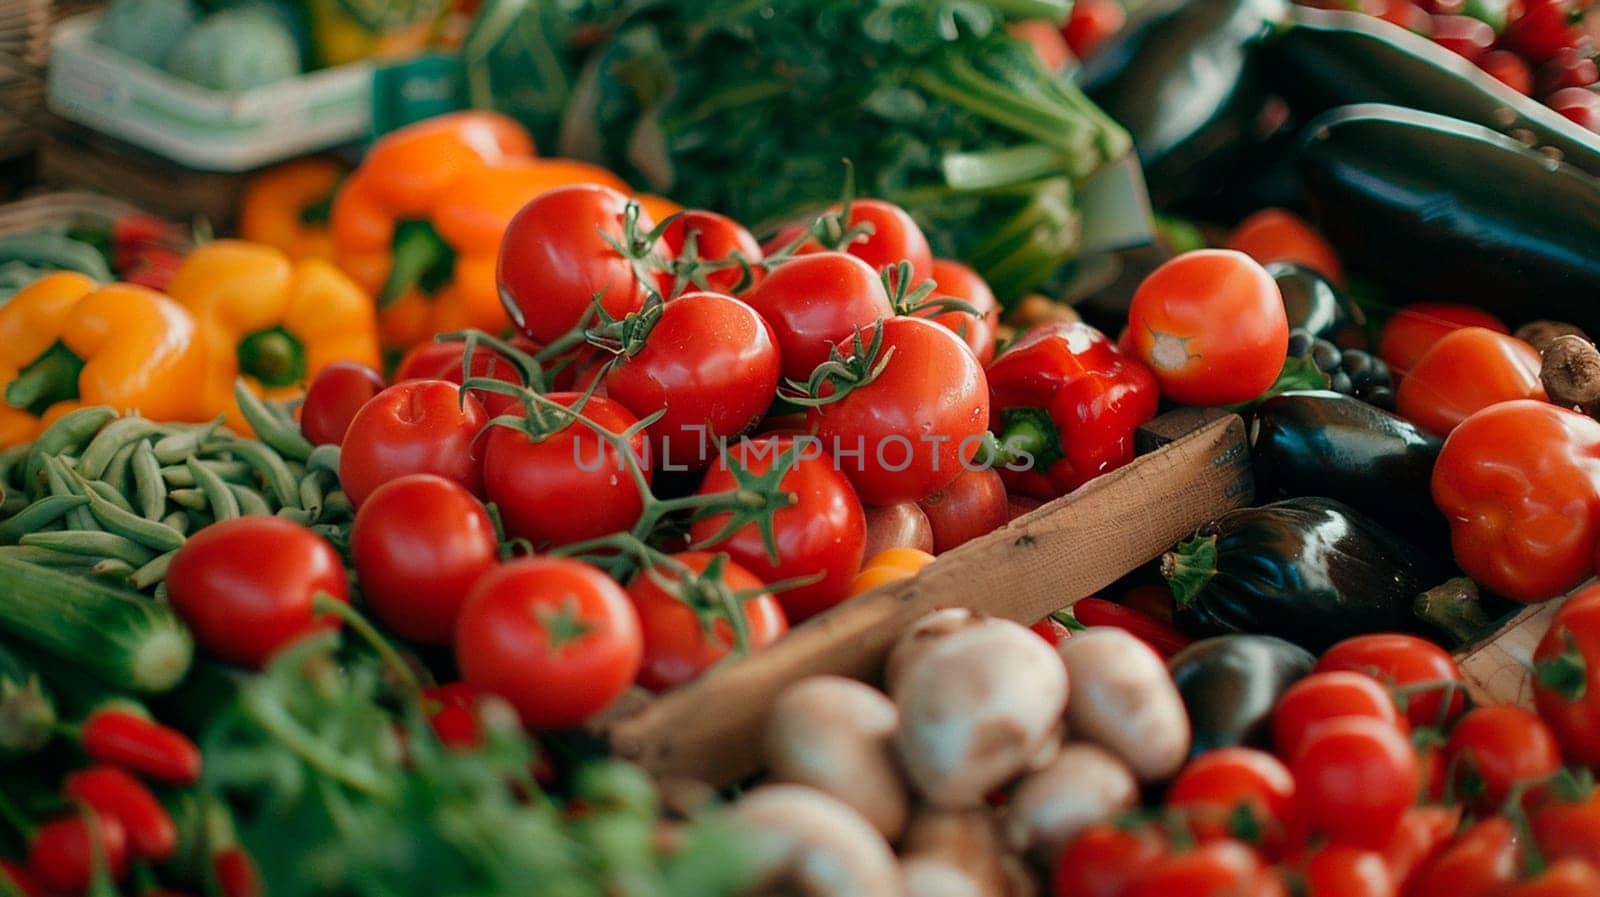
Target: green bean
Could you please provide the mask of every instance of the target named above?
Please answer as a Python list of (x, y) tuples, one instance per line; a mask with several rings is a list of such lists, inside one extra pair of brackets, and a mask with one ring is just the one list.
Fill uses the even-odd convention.
[(183, 544), (184, 536), (156, 521), (147, 519), (136, 514), (130, 508), (124, 509), (96, 494), (90, 483), (89, 509), (95, 518), (108, 532), (115, 533), (156, 551), (174, 550)]
[(93, 566), (90, 571), (94, 576), (115, 582), (125, 584), (135, 568), (131, 563), (115, 558), (108, 558), (100, 561)]
[(341, 450), (338, 444), (323, 444), (315, 447), (305, 461), (308, 470), (322, 469), (337, 475), (339, 468)]
[(219, 522), (236, 518), (240, 515), (239, 506), (228, 486), (216, 473), (199, 463), (198, 459), (190, 457), (187, 463), (196, 481), (197, 486), (207, 500), (214, 520)]
[(28, 454), (25, 469), (25, 483), (35, 482), (46, 456), (75, 451), (104, 426), (118, 416), (112, 408), (104, 406), (90, 406), (77, 409), (64, 415), (49, 426), (34, 441)]
[(25, 535), (19, 540), (21, 545), (40, 547), (71, 554), (78, 554), (99, 559), (116, 558), (137, 566), (146, 563), (154, 557), (154, 553), (129, 539), (113, 533), (94, 531), (65, 531), (61, 532), (36, 532)]
[(300, 507), (299, 484), (280, 456), (263, 443), (245, 440), (232, 445), (232, 450), (261, 476), (268, 490), (281, 507), (296, 508)]
[(295, 522), (303, 526), (308, 526), (316, 521), (309, 512), (301, 508), (283, 507), (278, 510), (275, 516)]
[(346, 493), (341, 490), (335, 490), (327, 495), (324, 501), (323, 512), (323, 519), (346, 519), (353, 515), (354, 509)]
[[(245, 484), (251, 481), (253, 470), (249, 465), (241, 461), (206, 459), (199, 459), (201, 463), (214, 471), (227, 482)], [(192, 487), (196, 485), (193, 475), (186, 464), (179, 464), (160, 467), (160, 474), (168, 485), (175, 487)]]
[[(43, 457), (42, 463), (50, 494), (60, 496), (81, 496), (85, 494), (81, 485), (58, 456), (48, 455)], [(98, 529), (92, 516), (84, 505), (68, 510), (66, 523), (69, 528), (76, 530), (94, 530)]]
[(88, 504), (89, 500), (86, 496), (47, 496), (37, 500), (0, 524), (0, 543), (14, 544), (26, 533), (37, 531), (43, 527), (60, 519), (70, 510)]
[(130, 584), (136, 589), (142, 591), (164, 581), (172, 559), (176, 552), (170, 551), (156, 557), (131, 573)]
[(108, 423), (90, 442), (82, 453), (80, 471), (91, 480), (101, 478), (117, 453), (130, 444), (164, 432), (162, 425), (145, 417), (130, 415)]
[(162, 478), (159, 462), (150, 443), (142, 442), (137, 445), (131, 464), (134, 480), (136, 496), (142, 516), (148, 520), (160, 520), (165, 512), (167, 497), (167, 487)]
[(311, 514), (313, 519), (320, 519), (322, 513), (324, 501), (324, 488), (322, 482), (323, 478), (332, 479), (324, 472), (317, 471), (306, 474), (299, 482), (299, 494), (301, 506)]
[(128, 479), (131, 472), (132, 457), (139, 446), (148, 444), (141, 440), (130, 443), (120, 448), (100, 478), (121, 493), (127, 495), (129, 486)]
[(256, 490), (247, 486), (231, 483), (227, 485), (238, 503), (241, 516), (271, 516), (273, 512), (265, 498)]
[(27, 458), (31, 450), (31, 443), (24, 443), (0, 450), (0, 485), (8, 485), (13, 484), (21, 486), (27, 485), (15, 479), (13, 475), (17, 472), (18, 468)]
[(206, 511), (209, 507), (209, 503), (206, 497), (200, 490), (192, 488), (172, 489), (168, 494), (168, 500), (183, 508), (193, 511)]
[(181, 534), (187, 534), (190, 529), (190, 524), (188, 513), (182, 510), (176, 510), (162, 518), (160, 522), (168, 527)]
[(84, 484), (89, 495), (93, 498), (97, 497), (115, 506), (120, 510), (129, 513), (133, 512), (132, 506), (121, 492), (114, 487), (102, 480), (83, 480)]
[(59, 568), (87, 568), (97, 563), (97, 559), (91, 556), (62, 552), (38, 546), (8, 545), (0, 547), (0, 556), (44, 566)]
[(300, 432), (297, 426), (274, 413), (263, 401), (250, 390), (244, 380), (238, 379), (234, 386), (234, 395), (242, 416), (256, 433), (256, 437), (286, 458), (304, 461), (312, 452), (313, 446)]
[(200, 452), (201, 446), (215, 434), (224, 419), (221, 415), (209, 423), (191, 426), (169, 434), (155, 443), (154, 452), (158, 460), (164, 464), (174, 464)]
[(23, 493), (14, 491), (6, 491), (0, 501), (0, 519), (12, 516), (24, 509), (31, 503), (29, 497)]

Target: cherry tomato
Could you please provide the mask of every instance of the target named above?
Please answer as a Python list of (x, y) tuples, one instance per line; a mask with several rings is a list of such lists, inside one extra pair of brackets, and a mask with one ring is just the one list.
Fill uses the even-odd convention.
[(1434, 15), (1433, 20), (1433, 41), (1470, 60), (1476, 61), (1493, 46), (1495, 35), (1493, 27), (1479, 19), (1464, 15)]
[(1546, 98), (1546, 104), (1564, 116), (1588, 130), (1592, 132), (1600, 131), (1600, 95), (1590, 89), (1581, 87), (1567, 87), (1556, 91)]
[(1566, 88), (1577, 87), (1588, 87), (1600, 80), (1600, 68), (1589, 53), (1571, 47), (1563, 49), (1552, 59), (1539, 68), (1536, 77), (1538, 94), (1547, 97)]
[(1519, 93), (1530, 96), (1533, 88), (1533, 74), (1530, 66), (1521, 56), (1503, 49), (1495, 49), (1486, 53), (1477, 60), (1479, 67), (1492, 77)]
[(1194, 833), (1204, 841), (1226, 837), (1240, 807), (1247, 808), (1262, 836), (1261, 845), (1282, 846), (1289, 832), (1294, 812), (1294, 780), (1288, 768), (1275, 757), (1262, 751), (1241, 747), (1225, 747), (1200, 754), (1188, 763), (1173, 782), (1166, 798), (1167, 806), (1184, 810)]
[(1125, 897), (1230, 897), (1252, 893), (1263, 872), (1260, 856), (1238, 841), (1223, 840), (1206, 843), (1188, 852), (1171, 853), (1148, 864), (1133, 879), (1124, 893)]
[(1567, 761), (1591, 767), (1600, 766), (1600, 586), (1591, 586), (1574, 594), (1560, 609), (1536, 649), (1534, 659), (1537, 675), (1533, 677), (1535, 702), (1538, 712), (1554, 733)]
[(1600, 868), (1600, 795), (1593, 795), (1579, 802), (1558, 801), (1542, 806), (1532, 814), (1530, 822), (1532, 832), (1542, 854), (1547, 860), (1578, 859)]
[[(686, 587), (681, 576), (670, 569), (657, 567), (653, 575), (641, 572), (626, 589), (639, 618), (643, 642), (643, 657), (637, 680), (640, 685), (657, 693), (695, 679), (727, 655), (734, 645), (734, 631), (725, 613), (707, 618), (707, 614), (718, 614), (721, 606), (718, 594)], [(762, 582), (739, 565), (724, 559), (720, 577), (722, 588), (740, 598), (748, 628), (748, 647), (753, 650), (769, 645), (788, 630), (787, 620), (777, 600), (765, 590)], [(716, 556), (706, 552), (684, 552), (670, 556), (697, 574), (704, 574)], [(671, 588), (664, 588), (657, 576), (670, 581)]]
[(920, 550), (909, 548), (891, 548), (874, 555), (863, 564), (860, 572), (853, 578), (849, 592), (852, 597), (872, 590), (887, 583), (909, 578), (916, 575), (923, 567), (934, 560), (934, 556)]
[(1008, 522), (1013, 521), (1038, 509), (1045, 503), (1040, 500), (1029, 496), (1010, 494), (1008, 498)]
[(343, 565), (332, 545), (311, 530), (279, 517), (245, 516), (215, 523), (192, 534), (173, 556), (165, 582), (171, 604), (191, 630), (199, 647), (211, 656), (243, 666), (261, 669), (276, 651), (310, 632), (339, 626), (338, 619), (313, 613), (313, 598), (320, 592), (348, 604), (348, 587)]
[(1342, 284), (1344, 279), (1342, 265), (1333, 247), (1304, 219), (1285, 209), (1269, 208), (1250, 215), (1235, 228), (1229, 242), (1229, 248), (1242, 252), (1263, 265), (1280, 261), (1296, 262), (1319, 272), (1336, 284)]
[(842, 342), (846, 350), (857, 329), (869, 329), (876, 321), (894, 315), (882, 282), (872, 267), (860, 259), (843, 253), (822, 253), (797, 257), (779, 266), (743, 297), (771, 326), (778, 346), (782, 375), (787, 379), (805, 382), (814, 370), (828, 358), (831, 347)]
[(1294, 757), (1310, 732), (1328, 720), (1352, 716), (1376, 719), (1404, 731), (1408, 728), (1387, 691), (1371, 678), (1355, 672), (1336, 671), (1313, 674), (1293, 684), (1280, 699), (1273, 717), (1274, 742), (1281, 757)]
[[(761, 262), (763, 255), (760, 245), (749, 231), (733, 219), (715, 212), (702, 210), (688, 210), (669, 221), (660, 238), (670, 257), (681, 258), (690, 233), (695, 237), (694, 258), (710, 262), (719, 262), (733, 259), (736, 253), (750, 263)], [(727, 293), (739, 284), (744, 272), (736, 266), (706, 273), (705, 282), (709, 289)], [(670, 283), (662, 287), (662, 295), (669, 295)], [(752, 269), (752, 275), (759, 276), (760, 269)]]
[(918, 505), (925, 513), (932, 529), (934, 554), (940, 554), (1005, 525), (1010, 514), (1005, 487), (998, 472), (988, 466), (977, 469), (962, 469), (952, 481), (939, 490), (919, 500)]
[(1169, 622), (1137, 608), (1091, 596), (1080, 600), (1072, 608), (1075, 617), (1085, 626), (1113, 626), (1123, 629), (1140, 638), (1165, 658), (1169, 658), (1191, 644), (1194, 639), (1172, 626)]
[(1502, 897), (1593, 897), (1600, 892), (1600, 872), (1588, 862), (1571, 858), (1558, 861), (1538, 875), (1503, 892)]
[[(854, 238), (843, 250), (864, 261), (875, 271), (891, 270), (903, 260), (912, 263), (911, 289), (933, 277), (933, 256), (925, 235), (908, 213), (900, 207), (882, 200), (868, 198), (852, 200), (847, 227), (870, 226), (871, 232)], [(823, 252), (821, 245), (813, 242), (801, 247), (800, 253)]]
[(1422, 8), (1409, 0), (1369, 0), (1364, 6), (1370, 9), (1379, 18), (1421, 35), (1432, 36), (1433, 21)]
[(355, 362), (337, 361), (325, 366), (310, 383), (300, 413), (301, 432), (307, 439), (317, 445), (342, 443), (351, 421), (362, 406), (384, 389), (385, 384), (380, 374), (371, 368)]
[(1477, 707), (1463, 716), (1451, 733), (1446, 749), (1447, 760), (1456, 773), (1459, 787), (1457, 793), (1477, 797), (1478, 806), (1496, 808), (1508, 799), (1514, 787), (1538, 784), (1559, 770), (1562, 761), (1555, 737), (1547, 725), (1533, 713), (1515, 705)]
[(1131, 881), (1164, 855), (1166, 848), (1164, 839), (1151, 828), (1143, 827), (1127, 830), (1107, 824), (1099, 824), (1088, 827), (1057, 856), (1053, 869), (1052, 881), (1054, 897), (1123, 897)]
[(1073, 631), (1052, 616), (1047, 616), (1029, 626), (1031, 630), (1053, 647), (1058, 647), (1070, 640)]
[(482, 744), (482, 731), (478, 717), (479, 694), (463, 681), (423, 689), (420, 694), (424, 709), (428, 712), (430, 726), (443, 744), (451, 748), (472, 749)]
[(772, 512), (772, 530), (777, 550), (776, 560), (768, 557), (758, 522), (751, 520), (723, 538), (711, 542), (731, 522), (729, 513), (717, 514), (695, 521), (690, 528), (690, 540), (700, 549), (728, 552), (733, 560), (767, 584), (823, 573), (821, 580), (779, 593), (777, 597), (792, 625), (836, 604), (846, 596), (852, 579), (861, 567), (866, 534), (863, 508), (847, 478), (824, 456), (816, 442), (797, 442), (793, 437), (768, 437), (741, 441), (709, 470), (697, 494), (705, 495), (738, 489), (739, 479), (728, 464), (736, 465), (742, 475), (764, 475), (782, 460), (786, 466), (778, 487), (795, 498), (793, 502)]
[(1495, 816), (1480, 821), (1422, 866), (1413, 878), (1406, 893), (1408, 897), (1493, 897), (1518, 878), (1520, 859), (1515, 830), (1509, 820)]
[[(483, 452), (484, 489), (488, 499), (497, 506), (506, 535), (527, 540), (537, 546), (570, 544), (630, 529), (643, 512), (644, 498), (628, 467), (629, 460), (614, 443), (603, 439), (589, 425), (574, 420), (536, 441), (520, 429), (498, 425), (490, 430)], [(617, 435), (639, 422), (622, 404), (605, 397), (591, 396), (582, 404), (581, 413), (587, 420)], [(644, 448), (644, 433), (635, 433), (629, 444), (633, 462), (639, 466), (647, 486), (653, 475), (649, 457)], [(580, 393), (550, 393), (548, 399), (564, 407), (574, 407), (584, 396)], [(551, 426), (560, 419), (551, 414)]]
[(477, 582), (461, 611), (455, 635), (455, 652), (465, 682), (475, 689), (507, 700), (529, 728), (555, 728), (575, 726), (611, 703), (636, 679), (643, 655), (639, 620), (623, 589), (597, 568), (571, 559), (536, 557), (512, 561), (490, 571)]
[(773, 329), (748, 305), (730, 296), (692, 291), (666, 304), (637, 354), (622, 356), (604, 377), (607, 394), (641, 419), (664, 409), (664, 415), (649, 426), (653, 466), (663, 470), (701, 470), (718, 456), (718, 443), (740, 435), (758, 422), (772, 403), (781, 370)]
[(989, 419), (989, 392), (984, 372), (973, 354), (950, 331), (919, 318), (893, 318), (881, 322), (881, 347), (872, 364), (878, 375), (839, 400), (809, 409), (807, 422), (866, 503), (881, 504), (920, 500), (954, 481), (980, 450)]
[(1326, 721), (1308, 733), (1292, 763), (1299, 811), (1314, 830), (1322, 833), (1335, 843), (1378, 849), (1388, 842), (1417, 793), (1419, 780), (1416, 758), (1406, 737), (1388, 722), (1362, 717), (1345, 717)]
[(1378, 354), (1389, 367), (1397, 382), (1405, 376), (1431, 347), (1449, 333), (1464, 327), (1479, 327), (1508, 334), (1510, 330), (1493, 315), (1474, 307), (1441, 303), (1417, 303), (1396, 312), (1385, 324), (1380, 334)]
[(1573, 0), (1526, 0), (1523, 14), (1509, 23), (1502, 37), (1502, 43), (1509, 49), (1536, 64), (1556, 58), (1562, 50), (1576, 48), (1583, 40), (1582, 31), (1575, 23), (1578, 6)]
[(1379, 853), (1343, 845), (1330, 844), (1317, 849), (1306, 862), (1304, 872), (1307, 893), (1306, 897), (1395, 897), (1397, 890), (1383, 856)]
[(414, 474), (387, 482), (372, 493), (357, 512), (350, 535), (351, 551), (363, 599), (375, 617), (402, 638), (430, 644), (449, 644), (460, 608), (475, 580), (499, 560), (495, 528), (482, 503), (457, 483), (432, 474)]
[(865, 507), (866, 539), (863, 556), (870, 558), (885, 550), (892, 548), (913, 548), (931, 555), (934, 545), (932, 528), (927, 515), (917, 503), (903, 502), (894, 504)]
[(1409, 884), (1417, 871), (1448, 845), (1455, 838), (1462, 816), (1462, 808), (1458, 805), (1446, 806), (1418, 806), (1407, 809), (1390, 842), (1382, 849), (1385, 861), (1398, 893), (1408, 893)]
[(1499, 402), (1521, 399), (1548, 400), (1540, 378), (1541, 357), (1538, 351), (1524, 341), (1483, 328), (1459, 328), (1438, 341), (1412, 368), (1396, 391), (1396, 409), (1402, 416), (1442, 436), (1475, 412)]
[(127, 836), (121, 824), (110, 816), (90, 810), (58, 817), (42, 824), (34, 831), (28, 847), (28, 868), (48, 893), (60, 895), (79, 895), (88, 892), (92, 884), (97, 840), (98, 849), (113, 880), (121, 880), (127, 875), (129, 864)]
[[(1371, 676), (1386, 687), (1407, 690), (1404, 702), (1407, 720), (1413, 728), (1428, 726), (1443, 728), (1463, 712), (1465, 700), (1461, 671), (1449, 653), (1433, 643), (1414, 636), (1395, 633), (1381, 633), (1354, 637), (1338, 643), (1325, 652), (1317, 663), (1316, 672), (1346, 670)], [(1437, 688), (1426, 688), (1427, 683), (1437, 684)]]
[(1242, 253), (1231, 250), (1198, 250), (1175, 257), (1154, 271), (1139, 286), (1130, 306), (1129, 341), (1133, 354), (1153, 369), (1163, 395), (1174, 402), (1199, 405), (1223, 405), (1255, 398), (1275, 381), (1284, 363), (1288, 337), (1287, 317), (1277, 285), (1261, 265)]
[(1126, 22), (1126, 13), (1121, 3), (1116, 0), (1084, 0), (1073, 4), (1067, 23), (1063, 27), (1062, 31), (1073, 54), (1080, 59), (1086, 59), (1107, 40), (1119, 33)]
[(488, 419), (482, 406), (472, 395), (462, 396), (458, 385), (439, 380), (418, 380), (391, 385), (365, 404), (352, 420), (341, 447), (339, 477), (342, 488), (357, 507), (382, 483), (413, 473), (433, 473), (451, 479), (475, 494), (481, 494), (483, 485), (477, 437)]
[[(589, 312), (597, 294), (602, 308), (615, 319), (640, 308), (645, 292), (631, 260), (618, 252), (611, 239), (625, 246), (624, 221), (629, 199), (617, 190), (594, 184), (579, 184), (548, 190), (525, 205), (510, 222), (502, 239), (497, 271), (500, 298), (514, 326), (538, 343), (549, 344), (578, 325)], [(637, 232), (641, 235), (654, 228), (652, 220), (640, 209)]]
[(928, 317), (959, 335), (974, 352), (980, 364), (986, 367), (995, 355), (997, 330), (1000, 318), (999, 305), (990, 287), (973, 269), (953, 260), (935, 259), (932, 268), (936, 296), (951, 297), (972, 306), (977, 315), (959, 309), (942, 312), (932, 308), (917, 314), (922, 317)]

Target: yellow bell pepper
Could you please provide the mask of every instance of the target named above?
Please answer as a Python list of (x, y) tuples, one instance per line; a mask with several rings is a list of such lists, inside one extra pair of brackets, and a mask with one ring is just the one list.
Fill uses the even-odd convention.
[(326, 67), (336, 66), (368, 58), (388, 59), (413, 55), (427, 48), (445, 5), (437, 0), (412, 0), (408, 2), (376, 2), (354, 3), (347, 0), (309, 0), (308, 9), (312, 36), (319, 65)]
[(205, 373), (205, 354), (194, 319), (184, 307), (153, 290), (130, 284), (100, 285), (82, 274), (63, 272), (44, 276), (19, 292), (0, 308), (0, 427), (0, 445), (12, 445), (32, 440), (44, 426), (67, 412), (88, 405), (108, 405), (121, 412), (136, 412), (155, 420), (196, 420), (205, 417), (192, 400), (194, 386)]
[(373, 300), (347, 276), (330, 263), (313, 259), (294, 264), (283, 252), (269, 246), (223, 239), (203, 246), (186, 259), (170, 283), (169, 293), (194, 315), (207, 350), (208, 369), (198, 386), (201, 404), (210, 414), (227, 414), (229, 426), (244, 434), (250, 432), (233, 398), (233, 384), (241, 375), (256, 393), (277, 399), (295, 397), (324, 366), (343, 359), (376, 367), (380, 360)]
[(265, 244), (280, 249), (295, 261), (314, 258), (333, 260), (333, 244), (329, 221), (333, 196), (347, 169), (336, 160), (314, 157), (290, 162), (265, 171), (251, 179), (242, 198), (238, 218), (240, 237), (246, 241)]

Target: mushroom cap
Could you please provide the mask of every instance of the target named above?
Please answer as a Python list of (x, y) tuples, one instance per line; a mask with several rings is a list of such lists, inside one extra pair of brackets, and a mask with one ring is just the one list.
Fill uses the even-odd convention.
[(890, 847), (876, 829), (851, 807), (819, 790), (802, 785), (770, 784), (751, 789), (730, 807), (731, 820), (761, 837), (755, 860), (764, 886), (780, 885), (803, 897), (862, 897), (866, 896), (901, 897), (902, 885), (899, 866)]

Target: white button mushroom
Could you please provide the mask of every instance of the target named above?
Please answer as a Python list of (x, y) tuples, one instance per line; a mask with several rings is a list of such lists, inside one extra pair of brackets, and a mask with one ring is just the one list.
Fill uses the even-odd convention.
[(757, 892), (775, 892), (798, 897), (900, 897), (903, 893), (900, 869), (891, 848), (875, 828), (849, 806), (820, 791), (802, 785), (774, 784), (757, 787), (745, 794), (730, 807), (731, 820), (757, 837), (759, 848), (754, 852), (758, 875)]
[(908, 897), (1008, 897), (1011, 889), (1004, 851), (991, 811), (985, 809), (958, 811), (924, 810), (910, 825), (903, 848), (902, 873)]
[(1068, 727), (1073, 737), (1092, 741), (1105, 747), (1127, 764), (1142, 782), (1162, 782), (1178, 772), (1187, 757), (1191, 735), (1189, 721), (1181, 697), (1161, 657), (1142, 640), (1116, 627), (1095, 627), (1075, 635), (1057, 648), (1074, 685), (1073, 701), (1068, 711)]
[(1138, 804), (1139, 786), (1132, 773), (1120, 760), (1104, 749), (1092, 744), (1070, 743), (1062, 748), (1051, 765), (1023, 779), (1012, 794), (1006, 808), (1004, 831), (1008, 846), (1018, 853), (1031, 855), (1040, 862), (1049, 862), (1086, 827), (1109, 819)]

